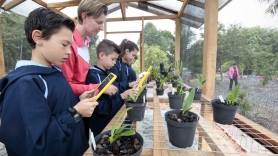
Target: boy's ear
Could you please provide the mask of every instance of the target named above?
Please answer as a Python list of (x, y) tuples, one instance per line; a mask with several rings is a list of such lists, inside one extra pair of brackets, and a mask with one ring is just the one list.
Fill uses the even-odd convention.
[(127, 49), (126, 48), (125, 53), (129, 53), (129, 49)]
[(42, 45), (42, 41), (40, 40), (44, 39), (42, 37), (42, 32), (39, 30), (36, 30), (32, 31), (32, 37), (33, 41), (37, 44), (35, 45), (41, 46)]
[(102, 57), (106, 54), (104, 52), (100, 52), (99, 54), (99, 58), (104, 58)]

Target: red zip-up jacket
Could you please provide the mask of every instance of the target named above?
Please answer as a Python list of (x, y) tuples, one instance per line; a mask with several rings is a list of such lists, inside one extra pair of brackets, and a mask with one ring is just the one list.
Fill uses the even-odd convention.
[(89, 91), (95, 89), (96, 89), (98, 84), (86, 84), (86, 79), (90, 64), (89, 63), (90, 58), (89, 51), (89, 44), (90, 40), (89, 38), (83, 39), (81, 34), (76, 28), (73, 34), (73, 41), (71, 45), (71, 48), (72, 52), (68, 60), (61, 66), (63, 73), (70, 85), (75, 95), (79, 96), (80, 95), (85, 91)]

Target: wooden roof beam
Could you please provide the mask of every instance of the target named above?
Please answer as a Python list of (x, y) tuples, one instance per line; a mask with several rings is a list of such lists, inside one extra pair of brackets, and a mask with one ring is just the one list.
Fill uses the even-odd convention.
[(26, 0), (14, 0), (8, 3), (3, 6), (4, 10), (8, 10), (7, 11), (11, 9), (24, 2)]
[(154, 4), (147, 2), (141, 2), (139, 3), (146, 4), (148, 6), (153, 7), (153, 8), (161, 10), (172, 14), (177, 14), (177, 12), (173, 10), (168, 9)]
[(122, 19), (125, 20), (126, 16), (126, 4), (125, 0), (121, 0), (120, 5), (122, 15)]
[[(144, 16), (130, 17), (126, 17), (126, 20), (124, 21), (129, 21), (142, 20), (143, 17), (145, 21), (146, 20), (152, 20), (167, 19), (175, 19), (178, 17), (175, 15), (162, 15), (158, 16)], [(110, 22), (123, 21), (123, 19), (121, 18), (107, 18), (107, 20), (105, 21)]]
[(185, 9), (187, 5), (189, 0), (184, 0), (184, 1), (180, 10), (178, 13), (178, 17), (180, 18), (182, 16)]
[(77, 6), (79, 4), (80, 0), (75, 0), (77, 1), (73, 1), (59, 2), (51, 3), (47, 3), (47, 7), (52, 8), (59, 8), (64, 7)]
[(0, 6), (1, 8), (2, 4), (5, 4), (3, 3), (7, 0), (0, 0)]
[(47, 3), (43, 2), (45, 1), (39, 0), (32, 0), (35, 2), (40, 5), (44, 7), (47, 7)]

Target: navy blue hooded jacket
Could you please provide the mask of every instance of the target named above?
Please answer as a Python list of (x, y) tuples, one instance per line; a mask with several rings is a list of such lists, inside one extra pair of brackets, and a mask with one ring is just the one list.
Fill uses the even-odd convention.
[(73, 93), (71, 88), (64, 77), (62, 73), (58, 68), (35, 65), (32, 63), (21, 61), (24, 65), (19, 67), (10, 73), (0, 81), (0, 88), (1, 92), (0, 103), (0, 116), (1, 120), (0, 131), (0, 141), (4, 143), (9, 156), (82, 156), (85, 151), (88, 147), (88, 141), (86, 137), (83, 120), (76, 122), (68, 110), (68, 108), (73, 106), (80, 100)]
[[(119, 93), (119, 92), (112, 96), (111, 96), (104, 94), (100, 97), (98, 101), (99, 103), (94, 112), (91, 118), (90, 117), (89, 125), (94, 134), (95, 135), (99, 134), (105, 127), (122, 106), (124, 102)], [(96, 84), (101, 82), (103, 80), (109, 75), (109, 71), (107, 72), (96, 66), (94, 66), (89, 70), (87, 78), (87, 83), (92, 83)]]
[[(102, 95), (98, 101), (99, 103), (97, 107), (99, 113), (104, 115), (115, 114), (121, 107), (124, 101), (122, 99), (119, 93), (114, 94), (116, 95), (111, 96), (104, 94)], [(97, 84), (101, 83), (109, 74), (109, 71), (107, 71), (107, 72), (96, 66), (93, 66), (93, 67), (89, 69), (89, 72), (87, 78), (87, 82), (90, 83)]]
[(128, 77), (130, 69), (129, 70), (129, 65), (125, 63), (123, 63), (121, 58), (119, 59), (118, 59), (116, 63), (110, 71), (116, 75), (117, 75), (117, 78), (115, 83), (114, 83), (118, 88), (120, 93), (122, 93), (128, 89), (129, 89), (129, 79)]
[(136, 73), (133, 68), (129, 65), (128, 66), (128, 76), (127, 74), (128, 78), (128, 82), (132, 82), (137, 80)]

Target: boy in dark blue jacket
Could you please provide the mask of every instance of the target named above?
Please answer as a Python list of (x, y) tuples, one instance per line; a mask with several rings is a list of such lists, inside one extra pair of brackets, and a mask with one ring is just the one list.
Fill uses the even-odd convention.
[[(111, 95), (103, 94), (98, 101), (100, 103), (99, 104), (94, 111), (94, 112), (91, 118), (90, 117), (89, 125), (95, 136), (99, 134), (105, 127), (122, 106), (124, 102), (123, 100), (126, 99), (129, 94), (135, 94), (135, 90), (131, 89), (127, 90), (122, 93), (117, 93), (113, 95)], [(97, 49), (97, 64), (90, 68), (87, 79), (88, 83), (100, 83), (108, 76), (110, 72), (109, 69), (111, 69), (116, 63), (118, 57), (120, 53), (120, 50), (118, 46), (113, 42), (105, 39), (98, 44)]]
[(55, 66), (61, 65), (69, 56), (70, 52), (70, 45), (72, 41), (72, 33), (75, 26), (73, 21), (45, 8), (38, 8), (30, 13), (25, 22), (25, 33), (28, 41), (32, 49), (32, 59), (28, 61), (19, 61), (16, 66), (16, 69), (10, 73), (0, 81), (0, 88), (1, 92), (0, 99), (0, 116), (1, 120), (0, 131), (0, 141), (4, 143), (9, 156), (82, 156), (85, 151), (88, 147), (88, 141), (86, 136), (82, 117), (90, 117), (97, 103), (94, 98), (85, 98), (92, 93), (86, 92), (79, 97), (81, 101), (74, 95), (70, 87), (59, 68)]

